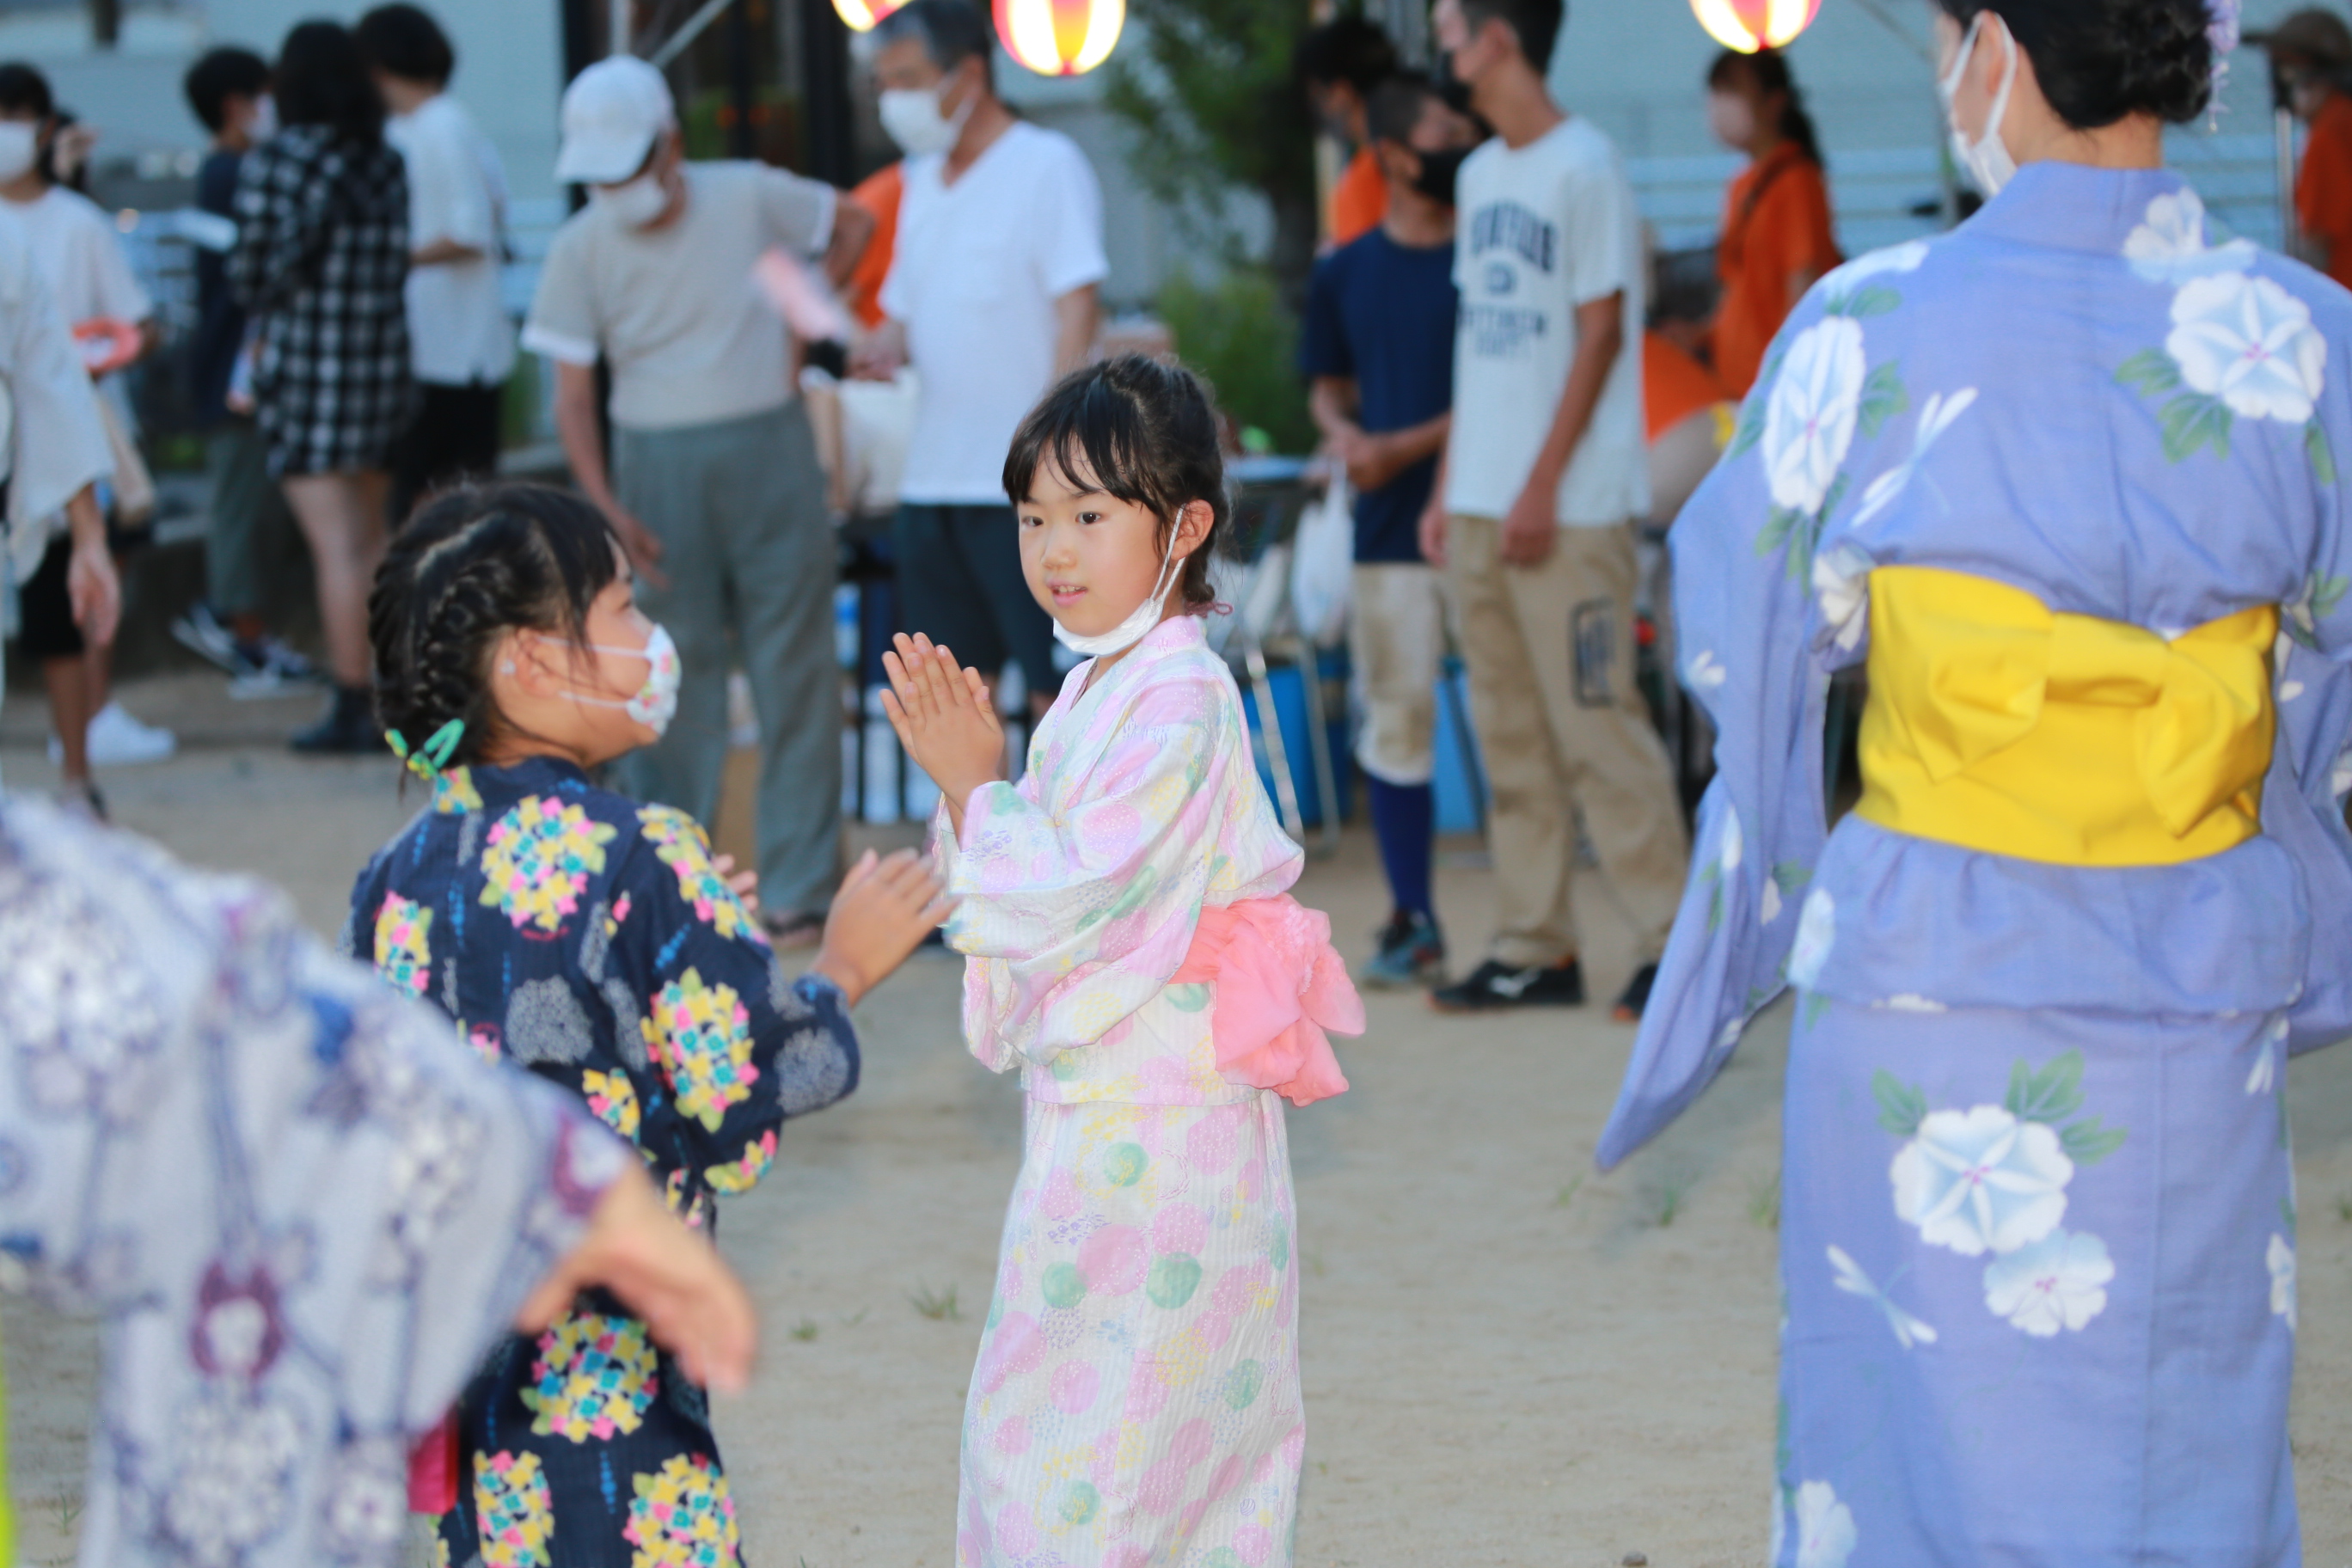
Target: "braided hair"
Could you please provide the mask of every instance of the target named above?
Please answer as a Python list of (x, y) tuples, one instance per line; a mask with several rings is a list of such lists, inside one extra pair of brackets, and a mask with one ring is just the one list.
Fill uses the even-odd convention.
[(619, 574), (616, 541), (603, 515), (578, 495), (537, 484), (494, 484), (457, 488), (429, 501), (403, 527), (378, 573), (369, 605), (369, 627), (376, 668), (374, 700), (379, 721), (411, 748), (419, 747), (452, 719), (465, 725), (451, 764), (477, 763), (508, 727), (490, 693), (491, 666), (503, 633), (522, 627), (586, 641), (586, 616), (594, 600)]

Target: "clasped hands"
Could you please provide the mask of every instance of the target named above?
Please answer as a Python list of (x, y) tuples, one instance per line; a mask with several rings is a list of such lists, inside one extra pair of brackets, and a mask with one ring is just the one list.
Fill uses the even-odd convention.
[(1003, 777), (1004, 734), (988, 686), (977, 670), (959, 665), (948, 647), (932, 644), (926, 636), (900, 634), (894, 638), (895, 650), (883, 653), (883, 663), (891, 686), (882, 696), (884, 709), (905, 750), (941, 790), (954, 831), (960, 836), (966, 802), (975, 789)]

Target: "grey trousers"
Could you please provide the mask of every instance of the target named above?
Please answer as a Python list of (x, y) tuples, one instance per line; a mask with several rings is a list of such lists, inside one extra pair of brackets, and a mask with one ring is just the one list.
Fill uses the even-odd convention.
[(728, 673), (738, 660), (748, 675), (761, 734), (757, 831), (761, 903), (771, 912), (824, 911), (838, 884), (843, 715), (831, 629), (835, 546), (824, 506), (824, 484), (804, 409), (796, 402), (777, 410), (712, 424), (662, 430), (614, 429), (614, 447), (616, 499), (661, 542), (666, 588), (640, 579), (636, 595), (643, 611), (667, 627), (679, 647), (683, 674), (677, 713), (662, 742), (621, 761), (615, 782), (640, 799), (686, 810), (708, 826), (717, 816), (729, 741)]

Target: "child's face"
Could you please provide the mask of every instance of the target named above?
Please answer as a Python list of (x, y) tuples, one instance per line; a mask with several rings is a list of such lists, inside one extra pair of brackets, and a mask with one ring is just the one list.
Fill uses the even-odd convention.
[(1049, 461), (1038, 464), (1028, 495), (1018, 509), (1020, 547), (1025, 580), (1037, 602), (1066, 629), (1078, 636), (1097, 636), (1114, 629), (1147, 598), (1158, 579), (1168, 595), (1175, 592), (1175, 576), (1161, 577), (1164, 564), (1162, 536), (1178, 559), (1190, 554), (1206, 531), (1208, 507), (1197, 502), (1186, 506), (1172, 534), (1150, 509), (1093, 489), (1089, 475), (1074, 482)]
[(512, 633), (494, 692), (508, 726), (517, 734), (542, 743), (525, 750), (542, 750), (550, 744), (586, 766), (595, 766), (655, 742), (657, 733), (620, 707), (639, 691), (648, 676), (649, 661), (628, 651), (646, 647), (654, 625), (635, 605), (629, 565), (623, 557), (616, 575), (593, 600), (584, 620), (584, 635), (576, 642), (562, 635), (526, 631)]

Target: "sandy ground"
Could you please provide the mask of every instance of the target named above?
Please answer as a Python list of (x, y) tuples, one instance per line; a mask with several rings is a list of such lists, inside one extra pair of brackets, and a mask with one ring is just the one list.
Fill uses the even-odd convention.
[[(1779, 1095), (1786, 1012), (1769, 1017), (1707, 1098), (1658, 1144), (1604, 1178), (1589, 1163), (1632, 1037), (1592, 1009), (1473, 1022), (1435, 1017), (1416, 998), (1376, 997), (1366, 1038), (1343, 1049), (1353, 1091), (1290, 1118), (1299, 1199), (1308, 1443), (1298, 1559), (1302, 1565), (1617, 1564), (1637, 1552), (1659, 1567), (1763, 1562), (1773, 1405)], [(753, 1561), (766, 1568), (946, 1568), (950, 1562), (958, 1426), (1018, 1148), (1018, 1093), (964, 1056), (956, 1024), (956, 962), (922, 954), (861, 1009), (866, 1082), (852, 1101), (789, 1128), (777, 1168), (760, 1191), (724, 1210), (723, 1246), (758, 1294), (768, 1334), (761, 1379), (719, 1422)], [(331, 931), (360, 861), (404, 820), (388, 763), (300, 763), (267, 743), (299, 710), (287, 703), (232, 708), (184, 681), (133, 694), (148, 717), (179, 716), (201, 744), (177, 762), (110, 779), (118, 819), (202, 863), (256, 871), (289, 886), (320, 931)], [(2352, 1049), (2305, 1058), (2294, 1066), (2294, 1123), (2305, 1218), (2294, 1439), (2310, 1561), (2318, 1568), (2352, 1563)], [(89, 1329), (16, 1300), (5, 1307), (12, 1447), (29, 1564), (68, 1562), (94, 1363)], [(1384, 909), (1367, 835), (1355, 831), (1337, 859), (1312, 864), (1300, 896), (1330, 910), (1351, 954)], [(1488, 879), (1454, 847), (1438, 896), (1459, 942), (1474, 944), (1487, 921)], [(0, 724), (0, 767), (17, 789), (47, 784), (21, 699)], [(1597, 897), (1587, 921), (1595, 990), (1611, 995), (1627, 968), (1617, 922)]]

